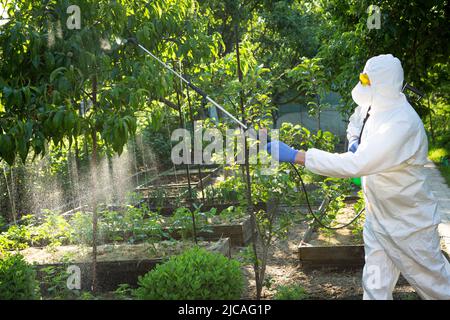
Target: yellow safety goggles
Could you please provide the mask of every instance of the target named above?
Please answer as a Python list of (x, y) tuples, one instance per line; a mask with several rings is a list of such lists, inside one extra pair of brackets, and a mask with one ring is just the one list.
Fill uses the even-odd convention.
[(365, 73), (360, 73), (359, 78), (359, 80), (362, 86), (366, 86), (371, 84), (370, 81), (370, 80), (367, 74)]

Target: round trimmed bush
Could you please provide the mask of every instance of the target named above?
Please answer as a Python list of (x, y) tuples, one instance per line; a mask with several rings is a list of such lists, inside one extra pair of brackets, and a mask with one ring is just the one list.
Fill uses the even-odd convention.
[(218, 253), (213, 253), (198, 247), (194, 247), (180, 255), (172, 257), (166, 262), (157, 266), (154, 270), (139, 278), (139, 286), (134, 293), (136, 297), (140, 299), (163, 300), (186, 300), (239, 299), (244, 289), (244, 282), (242, 273), (240, 269), (240, 265), (238, 261), (229, 259)]
[(22, 255), (17, 254), (15, 255), (10, 255), (0, 260), (0, 300), (20, 300), (39, 299), (39, 286), (36, 280), (36, 274), (32, 266), (25, 261)]

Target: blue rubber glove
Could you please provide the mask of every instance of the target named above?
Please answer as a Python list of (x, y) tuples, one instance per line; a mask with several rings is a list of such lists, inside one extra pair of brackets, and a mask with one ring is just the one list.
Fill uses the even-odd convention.
[[(277, 160), (281, 162), (286, 162), (295, 163), (296, 153), (297, 155), (298, 150), (296, 150), (290, 147), (286, 144), (282, 142), (274, 140), (274, 141), (268, 143), (267, 145), (267, 149), (268, 153), (272, 155), (275, 160)], [(278, 151), (279, 149), (278, 156), (275, 151), (278, 147)]]
[(359, 146), (358, 141), (356, 140), (350, 144), (348, 151), (353, 152), (351, 153), (355, 153), (357, 149)]

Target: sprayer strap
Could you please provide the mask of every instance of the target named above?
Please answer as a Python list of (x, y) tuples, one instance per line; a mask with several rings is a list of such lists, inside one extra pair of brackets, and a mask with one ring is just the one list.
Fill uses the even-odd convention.
[(370, 105), (367, 111), (366, 115), (363, 121), (362, 127), (359, 135), (358, 142), (358, 146), (361, 142), (361, 139), (364, 128), (367, 121), (370, 115), (369, 112), (371, 110), (371, 106)]

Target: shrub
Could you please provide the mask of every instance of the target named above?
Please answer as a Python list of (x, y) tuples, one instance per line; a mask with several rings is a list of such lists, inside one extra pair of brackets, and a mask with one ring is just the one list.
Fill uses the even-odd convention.
[(140, 299), (169, 300), (185, 300), (198, 299), (202, 300), (219, 299), (237, 299), (241, 296), (244, 286), (243, 277), (240, 268), (239, 262), (229, 259), (218, 253), (213, 253), (201, 248), (195, 247), (180, 255), (172, 257), (166, 262), (158, 266), (144, 276), (139, 278), (139, 288), (135, 290), (134, 295)]
[(73, 242), (77, 244), (91, 244), (93, 239), (92, 222), (92, 214), (83, 212), (76, 212), (70, 221), (71, 229), (72, 233), (70, 236)]
[(25, 225), (12, 225), (7, 231), (0, 234), (0, 245), (6, 250), (19, 250), (27, 248), (32, 239), (31, 230), (29, 226)]
[(52, 299), (61, 299), (65, 300), (70, 299), (74, 299), (80, 294), (78, 290), (70, 290), (67, 286), (67, 280), (70, 274), (67, 271), (67, 266), (62, 265), (60, 266), (49, 266), (42, 269), (42, 277), (41, 282), (43, 286), (43, 294), (45, 298), (49, 297)]
[(10, 255), (1, 260), (0, 261), (0, 300), (18, 300), (39, 299), (39, 288), (38, 283), (36, 280), (36, 274), (32, 266), (27, 263), (21, 255), (17, 254), (15, 255)]
[(32, 242), (36, 244), (46, 245), (49, 244), (53, 246), (56, 246), (69, 243), (71, 239), (71, 225), (67, 222), (63, 216), (55, 212), (48, 210), (43, 211), (47, 214), (43, 223), (33, 228)]
[(244, 199), (245, 191), (245, 185), (244, 181), (241, 177), (237, 176), (230, 176), (221, 181), (216, 183), (205, 188), (205, 194), (207, 199), (212, 202), (221, 201), (226, 203), (231, 202), (241, 201)]
[(308, 296), (304, 288), (298, 285), (288, 285), (286, 286), (279, 286), (275, 295), (274, 294), (274, 299), (277, 300), (303, 300), (308, 298)]

